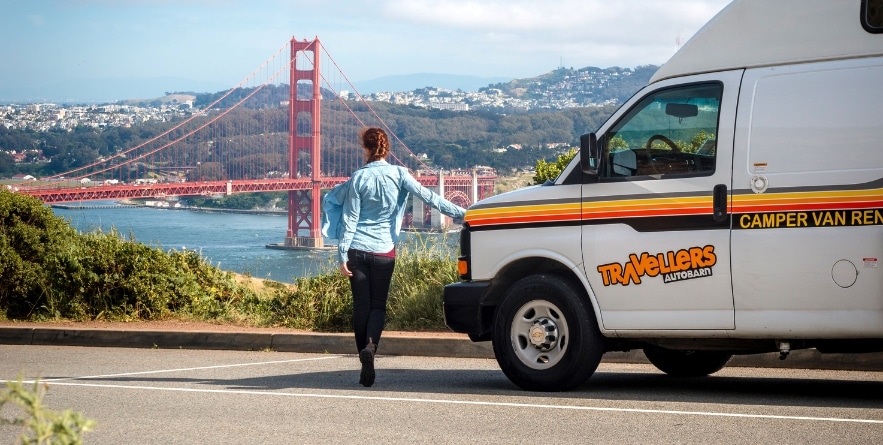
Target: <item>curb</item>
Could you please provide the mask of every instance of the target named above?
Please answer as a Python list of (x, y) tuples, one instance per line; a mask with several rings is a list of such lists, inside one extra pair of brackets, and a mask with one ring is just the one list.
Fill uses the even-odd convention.
[[(21, 345), (107, 347), (170, 349), (250, 350), (270, 350), (284, 352), (343, 354), (355, 354), (352, 334), (332, 333), (292, 333), (123, 330), (26, 327), (0, 327), (0, 344)], [(814, 349), (792, 351), (786, 360), (779, 360), (779, 353), (770, 353), (734, 356), (727, 366), (744, 367), (868, 371), (883, 371), (883, 353), (823, 354)], [(490, 342), (475, 343), (465, 338), (386, 334), (383, 338), (381, 350), (383, 355), (396, 355), (494, 359), (493, 349)], [(626, 352), (607, 352), (601, 362), (644, 364), (649, 363), (640, 349)]]
[[(74, 328), (12, 327), (0, 327), (0, 344), (19, 345), (38, 345), (178, 349), (251, 350), (270, 350), (284, 352), (346, 354), (356, 354), (353, 334), (335, 333), (291, 333), (136, 330)], [(383, 355), (405, 355), (474, 358), (494, 358), (490, 343), (474, 343), (465, 338), (435, 337), (415, 335), (401, 336), (385, 333), (382, 344)]]

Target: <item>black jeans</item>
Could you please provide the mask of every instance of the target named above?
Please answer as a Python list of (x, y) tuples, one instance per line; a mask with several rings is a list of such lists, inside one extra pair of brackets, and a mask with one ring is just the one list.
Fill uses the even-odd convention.
[(376, 347), (379, 343), (381, 334), (385, 324), (386, 310), (388, 295), (396, 258), (381, 256), (368, 252), (351, 249), (347, 252), (348, 258), (347, 266), (353, 275), (349, 278), (353, 297), (353, 324), (357, 348), (357, 352), (365, 348), (370, 339)]

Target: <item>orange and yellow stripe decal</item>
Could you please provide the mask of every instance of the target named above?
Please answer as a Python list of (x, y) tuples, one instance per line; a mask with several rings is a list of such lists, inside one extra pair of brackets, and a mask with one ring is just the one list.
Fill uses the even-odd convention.
[(475, 228), (483, 226), (511, 224), (541, 224), (625, 218), (657, 217), (662, 216), (710, 215), (712, 211), (712, 198), (708, 196), (668, 197), (661, 198), (576, 202), (493, 207), (470, 209), (465, 216), (465, 221)]
[(580, 202), (572, 203), (544, 204), (538, 204), (472, 209), (468, 210), (464, 220), (473, 227), (491, 225), (539, 223), (577, 221), (581, 220)]
[(817, 191), (736, 195), (732, 197), (732, 203), (731, 212), (736, 214), (751, 213), (807, 212), (812, 211), (839, 210), (866, 209), (883, 207), (883, 189)]
[(706, 214), (711, 215), (712, 211), (712, 196), (692, 196), (690, 197), (672, 197), (645, 199), (635, 199), (611, 201), (587, 202), (583, 204), (583, 220), (624, 218), (700, 215)]
[[(464, 220), (474, 229), (489, 228), (500, 228), (511, 225), (521, 226), (544, 225), (567, 225), (603, 222), (607, 220), (639, 220), (643, 218), (712, 216), (714, 199), (710, 196), (684, 195), (680, 196), (595, 200), (564, 202), (533, 202), (520, 205), (480, 206), (468, 210)], [(874, 189), (777, 192), (763, 194), (741, 193), (730, 196), (729, 213), (735, 216), (771, 214), (792, 214), (807, 213), (801, 217), (812, 219), (812, 212), (838, 211), (843, 212), (866, 212), (876, 209), (883, 216), (883, 187)], [(677, 219), (675, 224), (678, 225), (686, 219)], [(856, 218), (860, 217), (851, 214), (843, 217)]]

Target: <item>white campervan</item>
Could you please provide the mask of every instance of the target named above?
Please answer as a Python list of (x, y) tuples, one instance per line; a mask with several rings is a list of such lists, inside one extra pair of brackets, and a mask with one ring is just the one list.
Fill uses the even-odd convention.
[(529, 390), (562, 390), (578, 386), (591, 376), (605, 351), (641, 349), (658, 369), (673, 375), (698, 376), (719, 371), (732, 355), (779, 351), (783, 358), (793, 349), (814, 348), (822, 352), (883, 351), (883, 154), (883, 0), (734, 0), (678, 51), (649, 82), (594, 133), (582, 136), (580, 154), (553, 183), (518, 190), (478, 202), (469, 209), (461, 235), (460, 282), (445, 287), (444, 310), (447, 326), (477, 341), (492, 340), (499, 366), (514, 383)]

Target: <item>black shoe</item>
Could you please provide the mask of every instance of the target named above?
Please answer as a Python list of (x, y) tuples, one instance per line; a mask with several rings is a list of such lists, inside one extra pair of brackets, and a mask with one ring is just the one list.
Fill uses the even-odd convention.
[(367, 347), (359, 352), (359, 358), (362, 365), (359, 383), (366, 387), (369, 387), (373, 385), (375, 379), (374, 358), (374, 353), (371, 343)]

